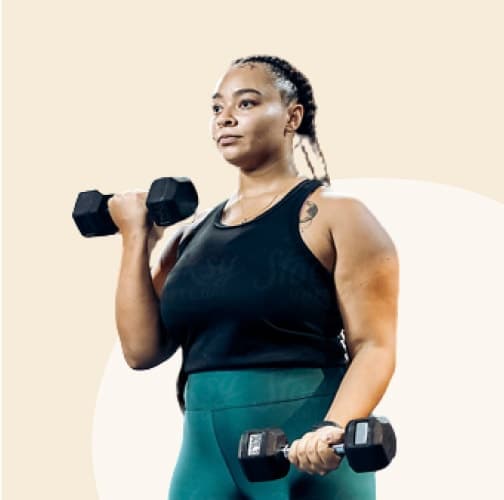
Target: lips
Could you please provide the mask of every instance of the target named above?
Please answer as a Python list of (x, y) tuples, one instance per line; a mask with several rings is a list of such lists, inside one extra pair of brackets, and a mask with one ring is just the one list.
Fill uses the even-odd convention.
[(219, 137), (218, 142), (220, 144), (230, 144), (234, 142), (239, 138), (242, 136), (226, 134)]

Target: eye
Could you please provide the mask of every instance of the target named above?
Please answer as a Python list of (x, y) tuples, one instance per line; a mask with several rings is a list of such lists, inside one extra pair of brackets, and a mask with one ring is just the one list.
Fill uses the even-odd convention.
[(216, 105), (212, 105), (212, 110), (215, 114), (216, 113), (219, 111), (220, 107), (220, 105), (214, 104)]
[[(253, 107), (253, 105), (257, 104), (253, 101), (248, 99), (245, 99), (240, 102), (240, 106), (242, 106), (244, 104), (251, 104)], [(252, 106), (247, 106), (246, 106), (248, 108)]]

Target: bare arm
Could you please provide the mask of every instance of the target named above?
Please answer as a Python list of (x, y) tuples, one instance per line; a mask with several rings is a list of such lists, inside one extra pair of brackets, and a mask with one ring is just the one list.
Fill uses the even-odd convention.
[(395, 370), (397, 307), (399, 284), (399, 263), (395, 247), (390, 237), (369, 210), (360, 201), (350, 198), (335, 198), (329, 201), (332, 205), (330, 226), (337, 255), (334, 276), (351, 362), (328, 412), (324, 419), (336, 421), (344, 426), (352, 419), (369, 415), (381, 399)]
[(179, 226), (171, 237), (166, 246), (160, 262), (155, 268), (152, 276), (149, 264), (150, 252), (148, 246), (148, 235), (144, 232), (135, 232), (123, 237), (123, 250), (116, 294), (116, 323), (125, 360), (132, 369), (146, 369), (157, 365), (170, 357), (179, 346), (163, 327), (160, 316), (159, 299), (160, 290), (165, 278), (175, 262), (174, 256), (178, 243), (182, 237), (185, 226)]
[(110, 214), (115, 216), (114, 220), (120, 229), (123, 240), (122, 254), (115, 303), (117, 328), (124, 357), (128, 365), (134, 369), (147, 369), (156, 366), (172, 356), (179, 346), (178, 341), (165, 329), (161, 319), (159, 300), (162, 288), (168, 274), (175, 264), (178, 245), (193, 225), (205, 212), (198, 213), (190, 223), (181, 224), (173, 233), (164, 248), (158, 263), (151, 270), (149, 265), (151, 250), (162, 232), (155, 226), (150, 227), (145, 224), (145, 193), (127, 193), (123, 195), (116, 195), (109, 203)]

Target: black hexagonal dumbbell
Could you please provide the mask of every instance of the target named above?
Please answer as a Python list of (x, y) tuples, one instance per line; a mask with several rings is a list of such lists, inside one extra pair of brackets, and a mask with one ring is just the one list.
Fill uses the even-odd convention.
[[(164, 177), (156, 180), (151, 184), (146, 201), (149, 219), (159, 226), (168, 226), (188, 217), (194, 213), (198, 205), (198, 196), (195, 188), (190, 179), (186, 177)], [(102, 195), (97, 189), (79, 193), (72, 214), (73, 219), (82, 235), (87, 237), (111, 235), (116, 233), (118, 229), (110, 216), (108, 209), (108, 200), (113, 194)]]
[[(390, 463), (396, 452), (396, 439), (394, 431), (388, 420), (384, 417), (370, 417), (350, 421), (345, 428), (344, 443), (329, 445), (337, 455), (346, 456), (351, 468), (357, 472), (368, 472), (382, 469)], [(238, 458), (248, 480), (252, 482), (274, 480), (285, 476), (289, 472), (290, 463), (287, 457), (290, 449), (284, 432), (278, 428), (268, 428), (264, 429), (255, 429), (244, 432), (241, 436), (238, 452)]]

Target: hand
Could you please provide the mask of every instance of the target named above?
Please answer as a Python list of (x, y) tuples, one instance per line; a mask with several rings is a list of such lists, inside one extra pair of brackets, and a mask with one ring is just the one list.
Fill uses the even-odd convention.
[(141, 232), (148, 233), (151, 228), (149, 222), (146, 204), (147, 193), (140, 190), (114, 194), (107, 202), (109, 213), (114, 223), (118, 228), (121, 234), (124, 235), (135, 232)]
[(335, 469), (339, 466), (341, 459), (329, 445), (343, 442), (344, 430), (333, 426), (324, 426), (315, 431), (307, 432), (299, 439), (294, 440), (290, 447), (287, 459), (299, 469), (312, 474), (316, 473), (324, 476), (328, 472)]

